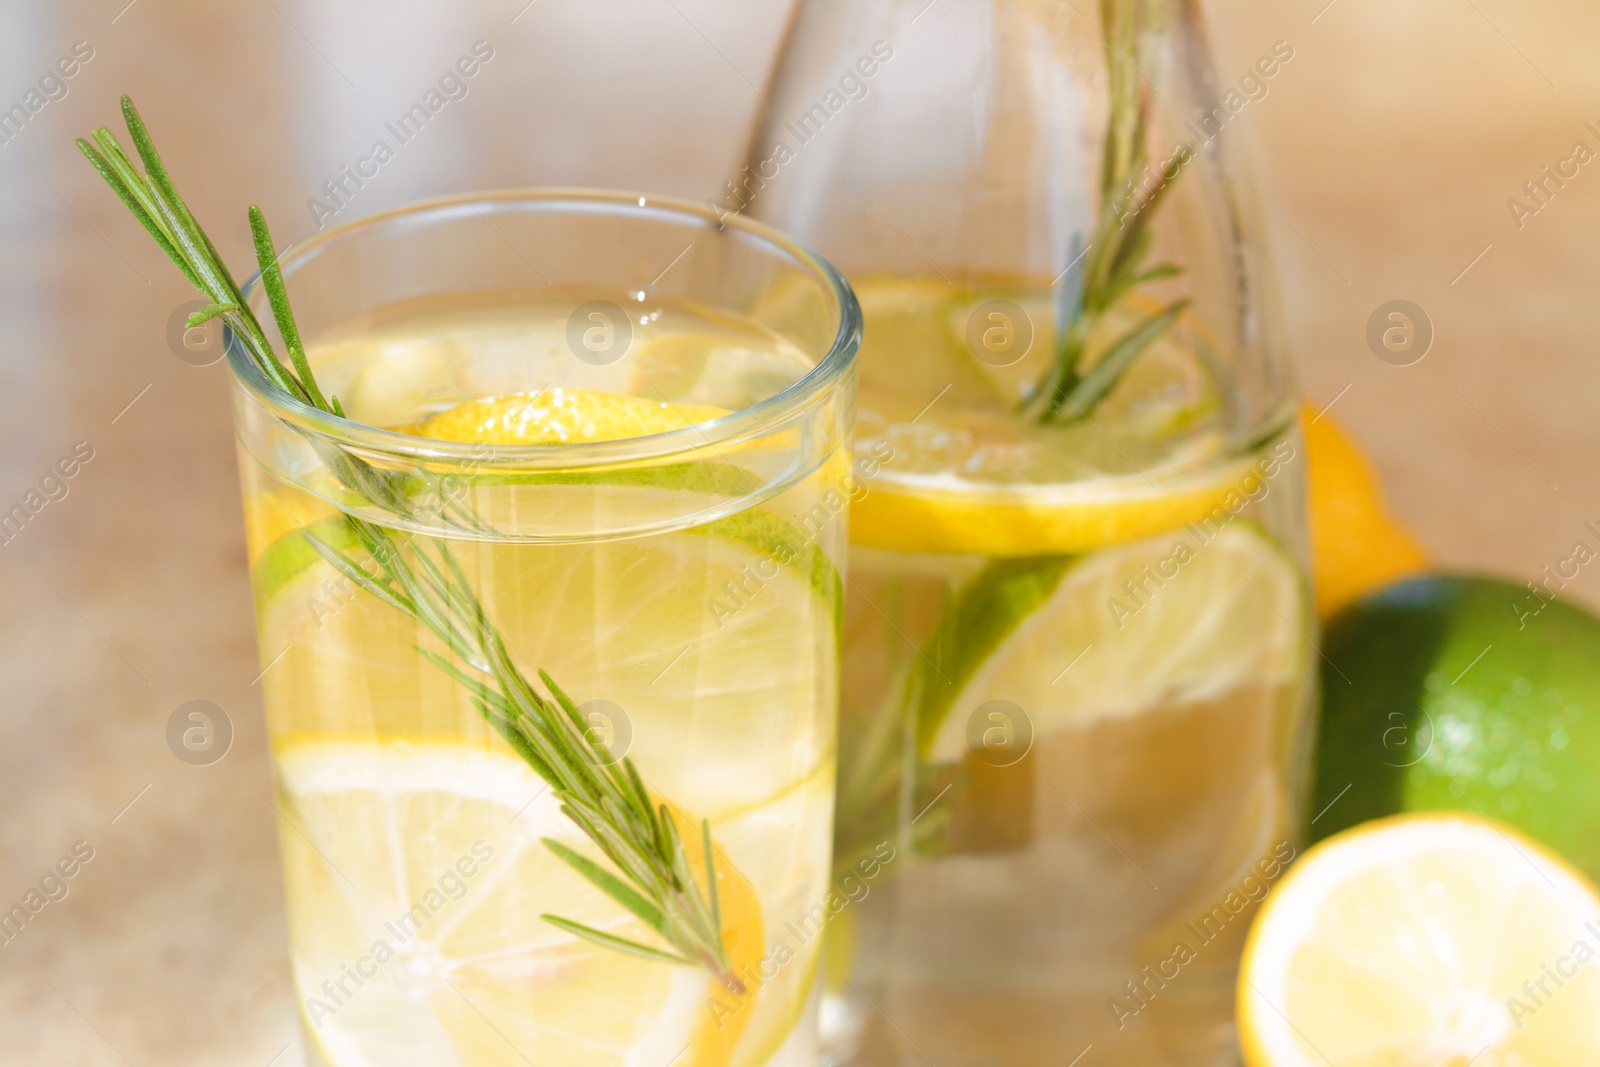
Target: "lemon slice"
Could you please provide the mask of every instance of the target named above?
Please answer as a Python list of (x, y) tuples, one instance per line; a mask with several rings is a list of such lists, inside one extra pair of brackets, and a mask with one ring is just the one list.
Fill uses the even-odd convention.
[(726, 409), (707, 405), (656, 401), (624, 394), (557, 387), (535, 392), (465, 401), (420, 423), (411, 431), (421, 436), (450, 441), (526, 445), (602, 441), (644, 436), (687, 427), (728, 414)]
[(1253, 463), (1243, 460), (1214, 466), (1191, 478), (1154, 486), (1144, 481), (1090, 493), (1077, 486), (1043, 486), (1008, 490), (993, 487), (945, 488), (899, 484), (885, 478), (851, 508), (851, 543), (914, 553), (957, 553), (999, 557), (1079, 553), (1124, 543), (1209, 518), (1224, 517), (1244, 502), (1237, 487), (1252, 474)]
[[(851, 543), (906, 553), (966, 554), (993, 557), (1081, 553), (1149, 536), (1245, 503), (1238, 487), (1251, 476), (1252, 461), (1222, 455), (1217, 376), (1192, 344), (1171, 330), (1139, 356), (1095, 413), (1094, 425), (1040, 427), (1017, 415), (1016, 404), (1055, 357), (1049, 288), (1001, 282), (969, 288), (934, 280), (869, 277), (855, 282), (866, 325), (861, 361), (860, 438), (885, 469), (851, 511)], [(1026, 356), (1004, 366), (991, 366), (973, 346), (973, 320), (990, 307), (1001, 307), (1032, 340)], [(1089, 342), (1090, 357), (1160, 306), (1132, 297), (1102, 318)]]
[(1239, 521), (1202, 540), (1189, 530), (1108, 549), (1075, 560), (1054, 557), (995, 560), (977, 574), (943, 616), (926, 656), (915, 663), (912, 682), (919, 741), (933, 761), (960, 760), (970, 748), (969, 717), (986, 702), (1005, 699), (1023, 710), (1036, 737), (1108, 717), (1131, 716), (1160, 705), (1202, 701), (1250, 687), (1266, 691), (1292, 683), (1302, 671), (1307, 595), (1293, 561), (1255, 526)]
[[(654, 944), (657, 935), (583, 880), (539, 841), (546, 836), (602, 860), (529, 768), (513, 756), (465, 744), (406, 745), (306, 743), (279, 751), (283, 853), (295, 971), (309, 1032), (334, 1067), (392, 1067), (529, 1062), (545, 1065), (658, 1067), (670, 1062), (711, 1067), (727, 1064), (754, 1009), (714, 1018), (704, 1005), (722, 989), (706, 970), (637, 959), (570, 936), (539, 918), (548, 911), (627, 938)], [(756, 964), (765, 948), (761, 908), (752, 883), (720, 851), (715, 858), (725, 946), (736, 971)], [(687, 834), (691, 868), (704, 869), (696, 835)]]
[(1509, 828), (1469, 816), (1453, 815), (1395, 816), (1331, 837), (1304, 855), (1268, 898), (1247, 942), (1239, 984), (1239, 1028), (1247, 1065), (1258, 1067), (1559, 1067), (1600, 1061), (1600, 892), (1566, 863)]
[[(831, 763), (831, 729), (818, 725), (836, 700), (835, 659), (842, 584), (830, 560), (799, 531), (769, 512), (752, 509), (693, 530), (645, 538), (529, 547), (464, 541), (455, 550), (507, 644), (556, 678), (578, 700), (601, 699), (625, 713), (634, 755), (647, 781), (685, 809), (712, 819), (760, 804)], [(323, 669), (317, 657), (288, 655), (265, 676), (277, 707), (298, 709), (297, 729), (351, 736), (435, 733), (445, 722), (477, 720), (464, 689), (411, 652), (414, 624), (375, 598), (337, 585), (339, 577), (295, 530), (264, 552), (256, 572), (262, 634), (275, 634), (280, 647), (306, 642), (358, 660), (378, 650), (405, 648), (404, 661), (379, 663), (380, 670), (352, 672), (344, 661)], [(583, 515), (638, 510), (641, 500), (700, 493), (689, 472), (665, 467), (628, 472), (620, 484), (505, 486), (511, 504), (526, 487), (547, 512), (567, 506)], [(681, 423), (677, 408), (601, 391), (562, 391), (550, 409), (568, 429), (646, 433)], [(547, 432), (550, 423), (520, 416), (528, 398), (511, 396), (461, 404), (422, 425), (431, 433), (455, 440), (481, 440), (485, 434), (514, 434), (520, 444)], [(315, 534), (338, 548), (355, 549), (338, 518), (317, 523)], [(393, 709), (416, 708), (419, 690), (425, 696), (427, 721), (401, 722)], [(797, 643), (822, 655), (793, 653)]]
[[(836, 609), (801, 568), (771, 565), (771, 555), (750, 541), (687, 532), (597, 544), (525, 546), (462, 542), (454, 553), (479, 590), (484, 609), (526, 668), (544, 668), (581, 704), (599, 700), (647, 782), (697, 817), (719, 818), (760, 805), (832, 764), (830, 719), (836, 698)], [(288, 730), (347, 737), (428, 736), (450, 729), (471, 737), (484, 731), (466, 689), (411, 651), (419, 636), (416, 624), (376, 598), (346, 585), (326, 562), (297, 553), (298, 574), (279, 581), (261, 611), (261, 630), (286, 652), (264, 677), (276, 734)], [(741, 582), (756, 592), (735, 603), (726, 589)], [(758, 588), (747, 577), (759, 569), (766, 575)]]
[[(547, 669), (581, 705), (603, 702), (607, 746), (631, 756), (649, 786), (684, 812), (687, 826), (709, 818), (723, 881), (748, 897), (739, 967), (764, 960), (759, 930), (775, 935), (826, 895), (833, 778), (831, 710), (835, 704), (839, 577), (824, 554), (773, 513), (752, 509), (697, 529), (644, 538), (536, 546), (464, 540), (453, 551), (517, 660)], [(449, 828), (454, 818), (477, 830), (494, 822), (587, 848), (586, 839), (543, 798), (516, 814), (544, 786), (482, 724), (466, 689), (415, 654), (415, 622), (347, 583), (293, 530), (264, 551), (255, 569), (263, 632), (288, 650), (264, 677), (287, 803), (286, 851), (296, 851), (290, 901), (297, 923), (313, 931), (296, 940), (298, 956), (360, 948), (373, 912), (409, 906), (393, 887), (415, 881), (402, 870), (413, 860), (431, 870), (467, 838)], [(537, 918), (546, 911), (649, 943), (651, 936), (547, 854), (520, 845), (504, 898), (487, 898), (470, 926), (491, 960), (518, 960), (475, 970), (450, 970), (462, 949), (445, 945), (407, 971), (415, 985), (445, 972), (459, 988), (422, 999), (353, 998), (335, 1022), (318, 1010), (318, 1038), (335, 1064), (521, 1062), (495, 1031), (538, 1051), (532, 1062), (668, 1063), (681, 1050), (696, 1063), (761, 1062), (787, 1042), (799, 1041), (820, 954), (821, 936), (790, 941), (790, 956), (737, 1012), (707, 1010), (717, 993), (700, 969), (661, 965), (575, 942)], [(594, 391), (567, 391), (533, 412), (527, 395), (468, 402), (429, 420), (427, 431), (443, 438), (524, 443), (658, 432), (721, 410), (665, 405)], [(638, 509), (641, 498), (722, 492), (696, 469), (657, 467), (574, 484), (498, 485), (510, 504), (581, 511)], [(313, 523), (323, 541), (353, 551), (341, 518)], [(307, 997), (329, 978), (315, 968), (301, 975)], [(796, 642), (823, 654), (794, 655)]]

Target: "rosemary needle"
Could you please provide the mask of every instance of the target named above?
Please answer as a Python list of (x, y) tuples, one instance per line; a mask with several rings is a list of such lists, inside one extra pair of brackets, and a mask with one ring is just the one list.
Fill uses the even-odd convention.
[[(1180, 274), (1181, 269), (1171, 264), (1144, 265), (1154, 240), (1148, 222), (1177, 175), (1157, 174), (1152, 188), (1142, 189), (1141, 178), (1150, 171), (1147, 144), (1149, 100), (1143, 77), (1134, 60), (1152, 0), (1101, 0), (1108, 78), (1108, 119), (1100, 182), (1100, 206), (1091, 242), (1073, 255), (1083, 260), (1082, 269), (1069, 269), (1066, 282), (1072, 299), (1054, 361), (1029, 391), (1019, 407), (1035, 411), (1041, 423), (1067, 423), (1084, 420), (1113, 389), (1132, 362), (1175, 323), (1189, 302), (1180, 298), (1149, 314), (1111, 343), (1091, 367), (1080, 368), (1089, 337), (1107, 311), (1138, 286)], [(1179, 154), (1178, 165), (1188, 162), (1188, 154)]]

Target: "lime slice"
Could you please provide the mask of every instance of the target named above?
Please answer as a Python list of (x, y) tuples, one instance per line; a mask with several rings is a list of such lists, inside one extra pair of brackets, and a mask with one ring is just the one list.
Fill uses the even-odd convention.
[[(653, 1067), (673, 1061), (707, 1067), (727, 1064), (745, 1029), (757, 1019), (753, 1006), (716, 1022), (703, 1005), (721, 989), (704, 969), (656, 964), (595, 946), (541, 920), (548, 911), (648, 944), (656, 935), (555, 857), (539, 840), (549, 836), (600, 861), (599, 852), (562, 813), (542, 781), (519, 759), (493, 750), (464, 744), (404, 745), (305, 743), (279, 751), (283, 862), (290, 908), (293, 965), (309, 1030), (333, 1067), (387, 1067), (506, 1062)], [(737, 970), (754, 965), (764, 952), (762, 912), (754, 886), (720, 851), (715, 860), (725, 945)]]
[(1395, 1067), (1401, 1065), (1553, 1067), (1600, 1061), (1600, 895), (1585, 878), (1552, 854), (1507, 827), (1465, 815), (1425, 815), (1381, 819), (1331, 838), (1304, 854), (1266, 900), (1248, 939), (1239, 980), (1238, 1018), (1245, 1061), (1252, 1067)]
[[(606, 440), (649, 435), (692, 425), (728, 413), (717, 406), (652, 401), (639, 397), (593, 390), (557, 388), (461, 402), (411, 428), (419, 435), (457, 442), (524, 445)], [(491, 499), (510, 511), (578, 507), (600, 515), (610, 511), (625, 514), (642, 498), (609, 487), (634, 487), (735, 497), (748, 493), (762, 479), (726, 460), (604, 470), (479, 476), (472, 480), (476, 487), (509, 487)], [(750, 509), (693, 528), (690, 533), (730, 539), (758, 552), (762, 564), (775, 559), (789, 571), (803, 576), (833, 609), (836, 639), (842, 631), (842, 579), (829, 556), (797, 526), (765, 510)], [(304, 494), (257, 493), (246, 513), (252, 517), (252, 545), (264, 545), (255, 564), (255, 592), (259, 606), (321, 558), (298, 529), (285, 529), (284, 515), (314, 518), (332, 510)], [(356, 543), (337, 515), (305, 528), (327, 543), (349, 553)], [(571, 493), (564, 502), (545, 487), (536, 500), (517, 494), (517, 486), (608, 487)], [(823, 484), (836, 484), (848, 468), (848, 455), (838, 450), (827, 461)], [(700, 510), (702, 503), (684, 503), (685, 514)], [(749, 577), (741, 576), (735, 581), (748, 592)]]
[[(258, 608), (272, 600), (282, 589), (315, 565), (323, 563), (323, 558), (312, 545), (309, 535), (342, 552), (353, 553), (359, 549), (359, 543), (342, 514), (334, 514), (298, 528), (288, 530), (269, 543), (256, 561), (253, 571), (253, 587)], [(322, 575), (325, 580), (333, 577), (330, 569)], [(311, 591), (308, 595), (315, 597), (318, 593)]]
[[(776, 560), (788, 572), (804, 577), (825, 604), (831, 605), (836, 642), (842, 634), (843, 579), (829, 555), (799, 528), (769, 511), (754, 508), (692, 528), (684, 533), (731, 540), (757, 553), (761, 562)], [(282, 534), (262, 550), (253, 567), (255, 597), (259, 608), (312, 566), (324, 561), (307, 539), (307, 533), (344, 552), (355, 553), (360, 546), (341, 515), (336, 514)], [(744, 491), (749, 481), (726, 466), (700, 464), (600, 472), (584, 475), (531, 475), (504, 480), (504, 484), (635, 486), (727, 495)], [(312, 588), (305, 596), (328, 599), (329, 589)], [(319, 583), (337, 578), (329, 571), (321, 572)], [(830, 464), (843, 460), (843, 454), (838, 452)], [(539, 503), (546, 506), (550, 499), (547, 495)]]
[[(836, 700), (836, 610), (794, 566), (774, 567), (771, 555), (742, 540), (686, 532), (643, 539), (574, 545), (458, 544), (454, 554), (479, 591), (485, 609), (526, 671), (544, 668), (580, 703), (601, 699), (622, 710), (632, 737), (629, 752), (652, 787), (701, 818), (758, 805), (831, 763), (831, 727), (823, 725)], [(263, 658), (290, 649), (264, 677), (278, 729), (345, 736), (425, 736), (446, 729), (479, 728), (467, 691), (410, 650), (419, 639), (415, 622), (343, 580), (318, 557), (291, 579), (276, 581), (274, 594), (261, 608), (261, 631), (274, 646)], [(730, 598), (728, 587), (751, 589), (741, 604)], [(651, 490), (616, 486), (617, 495)], [(297, 644), (319, 649), (315, 655), (296, 651)], [(289, 549), (263, 558), (284, 560)]]
[(1270, 687), (1291, 683), (1302, 670), (1306, 593), (1294, 563), (1255, 526), (1238, 521), (1201, 542), (1190, 530), (1109, 549), (1079, 558), (1044, 557), (993, 561), (971, 579), (945, 613), (910, 681), (921, 751), (936, 762), (959, 760), (969, 751), (968, 717), (993, 699), (1020, 707), (1036, 736), (1110, 717), (1134, 715), (1158, 706), (1209, 699), (1249, 686)]

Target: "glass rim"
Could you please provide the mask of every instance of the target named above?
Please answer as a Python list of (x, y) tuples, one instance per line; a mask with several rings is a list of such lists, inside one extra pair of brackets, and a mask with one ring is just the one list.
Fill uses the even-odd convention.
[[(837, 269), (805, 244), (765, 224), (684, 199), (631, 191), (576, 187), (487, 190), (421, 200), (338, 224), (286, 248), (277, 259), (286, 282), (323, 252), (386, 225), (436, 215), (462, 214), (462, 218), (487, 218), (486, 212), (528, 207), (640, 217), (675, 216), (720, 230), (737, 229), (798, 264), (832, 293), (838, 307), (838, 325), (827, 351), (802, 377), (756, 403), (702, 423), (652, 434), (604, 441), (517, 445), (492, 444), (487, 455), (482, 443), (444, 441), (376, 427), (322, 411), (282, 390), (255, 364), (231, 329), (225, 328), (224, 347), (233, 378), (279, 418), (301, 430), (344, 447), (405, 461), (542, 469), (609, 467), (655, 461), (762, 436), (796, 413), (825, 398), (853, 365), (862, 339), (862, 314), (854, 292)], [(260, 312), (265, 302), (259, 270), (240, 287), (246, 302)]]

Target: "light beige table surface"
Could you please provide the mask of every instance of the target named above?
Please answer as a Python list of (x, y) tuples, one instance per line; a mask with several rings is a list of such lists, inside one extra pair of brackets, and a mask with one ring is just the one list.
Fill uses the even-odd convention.
[[(173, 310), (191, 294), (73, 151), (70, 137), (115, 118), (115, 93), (134, 92), (198, 211), (238, 270), (249, 261), (243, 205), (260, 202), (285, 241), (316, 228), (306, 201), (477, 39), (496, 49), (468, 93), (361, 193), (349, 215), (455, 189), (524, 184), (603, 184), (706, 197), (733, 160), (782, 18), (776, 6), (715, 0), (587, 0), (382, 6), (280, 0), (222, 5), (118, 0), (104, 4), (11, 3), (0, 9), (0, 106), (8, 107), (80, 40), (94, 56), (0, 154), (0, 507), (7, 510), (80, 441), (94, 455), (0, 556), (0, 911), (16, 902), (79, 841), (94, 851), (57, 900), (0, 950), (0, 1063), (279, 1066), (298, 1062), (258, 690), (256, 655), (223, 368), (180, 362), (165, 336)], [(1217, 66), (1224, 81), (1283, 39), (1296, 58), (1235, 124), (1258, 147), (1257, 208), (1270, 222), (1305, 390), (1356, 430), (1378, 461), (1397, 509), (1445, 564), (1495, 569), (1522, 581), (1567, 554), (1585, 521), (1600, 518), (1600, 303), (1600, 163), (1587, 167), (1519, 230), (1505, 202), (1582, 138), (1598, 150), (1600, 9), (1573, 1), (1217, 0)], [(1362, 339), (1371, 310), (1394, 297), (1421, 304), (1437, 329), (1433, 352), (1407, 369), (1379, 363)], [(169, 715), (191, 698), (220, 704), (235, 726), (231, 752), (205, 768), (179, 763), (164, 740)], [(1585, 571), (1572, 595), (1600, 604), (1600, 576)]]

